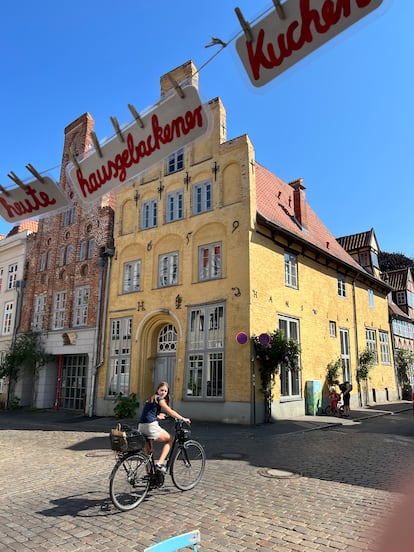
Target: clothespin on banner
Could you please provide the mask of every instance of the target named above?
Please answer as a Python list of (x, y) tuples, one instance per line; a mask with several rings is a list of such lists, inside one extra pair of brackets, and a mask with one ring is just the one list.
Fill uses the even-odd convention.
[(249, 23), (245, 20), (243, 15), (241, 11), (237, 6), (234, 10), (237, 16), (247, 39), (251, 42), (254, 42), (253, 37), (252, 30)]
[(75, 154), (71, 146), (68, 153), (70, 161), (75, 165), (78, 170), (81, 170), (81, 168), (78, 162)]
[(44, 183), (44, 178), (40, 174), (31, 164), (27, 164), (26, 167), (26, 168), (39, 182)]
[(95, 150), (100, 158), (104, 157), (103, 156), (98, 139), (96, 134), (94, 131), (90, 131), (92, 132), (90, 133), (92, 141), (94, 145)]
[(139, 114), (136, 110), (134, 106), (132, 104), (128, 104), (128, 107), (131, 113), (137, 122), (140, 126), (142, 129), (145, 126)]
[(275, 8), (280, 19), (285, 19), (285, 15), (283, 7), (280, 1), (281, 0), (273, 0), (273, 5), (274, 3)]
[(19, 179), (15, 173), (11, 171), (7, 176), (15, 182), (20, 188), (24, 190), (26, 189), (26, 185)]
[(116, 118), (111, 116), (110, 119), (114, 127), (116, 133), (118, 137), (121, 142), (124, 142), (124, 138), (121, 131), (118, 121)]
[(0, 192), (5, 195), (8, 196), (10, 195), (8, 191), (0, 185)]
[(182, 99), (183, 97), (184, 99), (185, 95), (181, 87), (178, 83), (169, 72), (167, 75), (170, 81), (177, 93)]

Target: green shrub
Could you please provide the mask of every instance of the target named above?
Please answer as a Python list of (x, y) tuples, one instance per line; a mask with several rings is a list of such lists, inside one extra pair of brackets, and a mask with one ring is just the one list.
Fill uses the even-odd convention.
[(139, 404), (136, 399), (136, 394), (132, 392), (129, 396), (125, 396), (121, 393), (116, 397), (115, 401), (114, 414), (119, 418), (134, 418), (136, 413), (136, 409), (138, 408)]

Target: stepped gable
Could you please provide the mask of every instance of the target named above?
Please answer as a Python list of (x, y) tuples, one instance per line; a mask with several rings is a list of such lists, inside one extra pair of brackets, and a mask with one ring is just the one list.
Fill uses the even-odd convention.
[(294, 188), (256, 162), (255, 166), (256, 178), (256, 198), (257, 212), (259, 216), (289, 233), (313, 246), (325, 254), (334, 257), (354, 269), (367, 275), (369, 274), (348, 254), (305, 201), (306, 213), (306, 227), (301, 224), (295, 216), (294, 201)]

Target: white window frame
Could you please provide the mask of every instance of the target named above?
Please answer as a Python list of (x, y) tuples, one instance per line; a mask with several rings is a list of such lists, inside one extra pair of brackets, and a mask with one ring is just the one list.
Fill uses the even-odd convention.
[(339, 297), (347, 298), (347, 295), (346, 279), (345, 275), (339, 274), (337, 276), (337, 293)]
[(4, 303), (3, 319), (2, 330), (2, 335), (8, 335), (12, 334), (13, 329), (12, 322), (13, 324), (14, 302), (10, 301)]
[(212, 210), (213, 206), (213, 196), (212, 179), (195, 184), (193, 187), (193, 215), (198, 215), (208, 211)]
[(342, 363), (342, 377), (343, 381), (347, 381), (351, 382), (351, 366), (350, 345), (349, 330), (346, 328), (340, 328), (340, 355)]
[(158, 201), (155, 197), (149, 200), (143, 201), (142, 205), (141, 214), (142, 212), (141, 229), (143, 230), (157, 227), (158, 213)]
[(405, 305), (406, 303), (406, 295), (405, 291), (397, 291), (396, 294), (396, 301), (397, 305)]
[(159, 255), (158, 272), (158, 287), (164, 287), (173, 286), (178, 284), (179, 258), (178, 252), (170, 252), (170, 253)]
[(43, 330), (43, 323), (45, 311), (46, 297), (43, 293), (42, 295), (34, 295), (33, 313), (32, 330)]
[(388, 332), (381, 330), (379, 330), (380, 355), (382, 364), (387, 364), (387, 365), (391, 364), (391, 356), (389, 342), (389, 336)]
[(107, 395), (112, 397), (121, 393), (126, 396), (129, 394), (129, 384), (131, 360), (132, 330), (132, 318), (118, 318), (110, 321), (109, 363), (108, 378), (108, 384)]
[(297, 256), (289, 252), (285, 252), (284, 255), (285, 282), (286, 286), (291, 288), (298, 289), (298, 269)]
[(329, 321), (329, 333), (330, 337), (336, 338), (337, 336), (337, 329), (336, 322), (334, 321)]
[(85, 326), (87, 325), (88, 317), (88, 308), (90, 296), (90, 286), (84, 286), (75, 288), (74, 306), (73, 315), (73, 327)]
[(188, 308), (187, 356), (187, 364), (186, 380), (187, 398), (191, 400), (224, 400), (225, 360), (225, 338), (226, 312), (224, 303), (210, 304)]
[[(293, 371), (284, 363), (282, 363), (280, 369), (280, 393), (281, 401), (285, 400), (298, 399), (301, 395), (301, 372), (300, 368)], [(283, 331), (284, 336), (288, 340), (292, 339), (300, 343), (300, 332), (299, 319), (280, 315), (278, 317), (278, 328)], [(299, 364), (300, 366), (300, 359), (298, 359)]]
[(16, 286), (17, 277), (18, 265), (17, 263), (14, 263), (8, 266), (8, 274), (7, 289), (10, 290), (15, 288)]
[(376, 330), (371, 328), (365, 328), (366, 341), (366, 345), (367, 349), (374, 352), (376, 357), (376, 364), (378, 360), (377, 342), (376, 337)]
[(181, 148), (168, 156), (166, 164), (166, 169), (165, 173), (166, 175), (174, 173), (184, 169), (184, 150), (185, 149)]
[(184, 193), (182, 189), (180, 189), (168, 193), (166, 197), (166, 222), (168, 223), (183, 219), (184, 213)]
[(90, 239), (88, 242), (88, 247), (87, 258), (89, 259), (93, 258), (95, 249), (95, 241), (94, 239)]
[(66, 298), (67, 296), (66, 291), (58, 291), (54, 293), (53, 300), (53, 305), (52, 328), (53, 330), (60, 329), (64, 329), (64, 321), (66, 305)]
[(142, 262), (140, 258), (138, 260), (126, 262), (123, 266), (123, 284), (122, 293), (124, 294), (136, 292), (141, 290), (141, 280)]
[(222, 242), (216, 242), (209, 244), (199, 246), (198, 255), (198, 277), (200, 282), (209, 280), (222, 278)]
[(86, 260), (87, 242), (86, 240), (82, 241), (80, 245), (79, 260), (82, 261)]

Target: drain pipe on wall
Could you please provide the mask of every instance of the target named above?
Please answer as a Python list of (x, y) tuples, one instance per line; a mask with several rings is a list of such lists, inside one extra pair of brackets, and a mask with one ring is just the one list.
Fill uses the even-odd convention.
[[(109, 280), (111, 267), (111, 260), (115, 253), (114, 248), (106, 248), (99, 258), (100, 274), (98, 296), (98, 307), (96, 329), (96, 335), (95, 364), (92, 376), (88, 412), (88, 417), (94, 416), (96, 392), (96, 382), (98, 370), (103, 365), (104, 359), (105, 327), (108, 299)], [(104, 280), (105, 271), (104, 270), (106, 264), (106, 276)], [(104, 286), (105, 279), (105, 288)], [(102, 311), (103, 304), (103, 313)]]
[[(358, 369), (359, 359), (358, 335), (358, 324), (356, 304), (356, 297), (355, 284), (357, 279), (359, 275), (357, 274), (354, 278), (352, 282), (352, 288), (353, 310), (354, 320), (355, 342), (357, 367)], [(358, 380), (358, 392), (359, 406), (362, 407), (362, 395), (360, 386), (360, 382)]]

